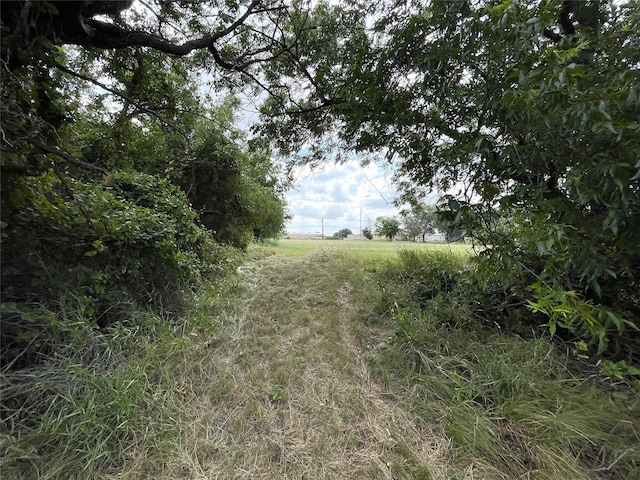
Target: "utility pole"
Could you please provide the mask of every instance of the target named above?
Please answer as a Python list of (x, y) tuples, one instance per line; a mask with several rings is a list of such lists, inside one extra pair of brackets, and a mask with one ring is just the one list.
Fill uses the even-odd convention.
[(321, 234), (321, 238), (324, 239), (324, 218), (322, 218), (321, 223), (322, 227)]
[(362, 209), (360, 206), (360, 223), (359, 238), (362, 239)]

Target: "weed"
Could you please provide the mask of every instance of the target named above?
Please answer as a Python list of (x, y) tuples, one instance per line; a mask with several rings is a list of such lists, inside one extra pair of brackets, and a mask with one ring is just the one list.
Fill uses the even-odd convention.
[[(126, 362), (118, 361), (118, 369), (114, 369), (109, 344), (112, 340), (106, 336), (102, 349), (103, 355), (96, 358), (94, 353), (92, 364), (77, 362), (68, 355), (37, 369), (4, 372), (2, 385), (5, 420), (0, 442), (3, 455), (2, 478), (37, 478), (48, 479), (77, 477), (94, 478), (109, 468), (127, 463), (132, 449), (145, 447), (146, 442), (143, 432), (166, 440), (177, 439), (180, 429), (173, 416), (179, 406), (155, 369), (158, 365), (137, 361)], [(171, 455), (167, 448), (155, 448), (158, 455)], [(113, 337), (122, 340), (121, 328)], [(139, 346), (145, 350), (154, 347), (148, 344)]]
[[(543, 338), (524, 339), (512, 334), (483, 329), (481, 324), (470, 328), (442, 306), (441, 302), (450, 292), (437, 292), (419, 308), (408, 302), (402, 291), (399, 296), (385, 299), (386, 304), (394, 303), (387, 316), (396, 326), (396, 334), (370, 355), (370, 366), (396, 399), (426, 422), (438, 421), (451, 440), (457, 466), (473, 465), (479, 476), (491, 478), (519, 478), (535, 472), (535, 478), (596, 478), (596, 470), (606, 464), (610, 474), (622, 478), (634, 477), (640, 473), (637, 459), (640, 452), (639, 432), (633, 420), (638, 413), (637, 403), (616, 408), (607, 392), (595, 387), (589, 379), (576, 376), (576, 366), (571, 358), (558, 351), (557, 345)], [(416, 265), (397, 263), (395, 268), (403, 269), (399, 276), (411, 277)], [(392, 278), (391, 270), (381, 270), (385, 278)], [(432, 282), (418, 277), (415, 282)], [(465, 296), (457, 296), (457, 302), (464, 300)], [(400, 307), (395, 299), (408, 306)]]
[(286, 400), (288, 396), (285, 388), (284, 388), (279, 385), (275, 385), (271, 384), (273, 385), (269, 385), (268, 392), (271, 402), (281, 402)]

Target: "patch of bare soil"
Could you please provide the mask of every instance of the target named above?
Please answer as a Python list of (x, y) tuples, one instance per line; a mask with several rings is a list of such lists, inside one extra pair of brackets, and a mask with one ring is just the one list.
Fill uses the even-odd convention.
[[(355, 320), (352, 314), (352, 271), (343, 263), (349, 260), (323, 254), (299, 258), (273, 256), (247, 267), (242, 281), (244, 290), (229, 313), (216, 320), (214, 331), (191, 352), (183, 376), (190, 395), (185, 396), (185, 408), (192, 420), (185, 430), (180, 461), (167, 466), (159, 477), (217, 479), (373, 479), (446, 478), (446, 466), (450, 450), (448, 442), (437, 426), (431, 427), (409, 415), (387, 396), (382, 385), (370, 376), (361, 341), (353, 335)], [(367, 336), (366, 325), (357, 328)]]

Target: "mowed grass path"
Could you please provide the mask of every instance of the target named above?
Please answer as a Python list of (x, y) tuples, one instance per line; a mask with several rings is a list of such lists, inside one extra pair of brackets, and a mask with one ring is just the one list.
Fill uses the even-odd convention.
[[(324, 248), (307, 248), (304, 255), (284, 241), (275, 250), (290, 253), (272, 255), (245, 266), (241, 291), (224, 314), (214, 320), (213, 334), (188, 351), (183, 361), (185, 413), (190, 419), (181, 448), (181, 462), (163, 466), (162, 471), (155, 472), (156, 478), (259, 479), (346, 479), (446, 478), (432, 475), (445, 469), (450, 447), (443, 433), (417, 422), (389, 398), (380, 384), (369, 376), (364, 349), (385, 339), (391, 333), (379, 327), (363, 327), (352, 311), (353, 279), (361, 273), (362, 257), (337, 247), (353, 242), (331, 242)], [(426, 476), (427, 464), (432, 476)]]

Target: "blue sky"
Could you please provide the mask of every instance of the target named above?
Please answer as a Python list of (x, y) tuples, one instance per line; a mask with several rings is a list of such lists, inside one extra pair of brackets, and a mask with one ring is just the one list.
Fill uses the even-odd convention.
[(293, 216), (293, 220), (287, 224), (287, 233), (321, 233), (324, 222), (324, 235), (331, 235), (343, 228), (349, 228), (354, 233), (360, 233), (360, 225), (372, 227), (377, 217), (397, 215), (398, 210), (392, 203), (396, 196), (396, 192), (392, 184), (392, 171), (372, 163), (364, 168), (356, 161), (349, 161), (339, 165), (330, 164), (321, 169), (300, 169), (294, 173), (295, 187), (287, 192), (286, 196), (288, 203), (289, 211)]

